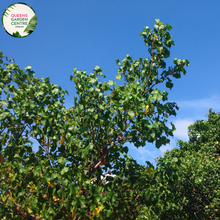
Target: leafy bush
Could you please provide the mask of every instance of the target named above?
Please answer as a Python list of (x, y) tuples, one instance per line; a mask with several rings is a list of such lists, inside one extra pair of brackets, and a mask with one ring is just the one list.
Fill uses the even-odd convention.
[[(96, 66), (93, 73), (87, 75), (85, 71), (74, 70), (70, 78), (74, 82), (77, 94), (74, 98), (74, 106), (67, 110), (63, 105), (65, 100), (64, 96), (69, 93), (57, 85), (51, 83), (48, 77), (44, 79), (34, 78), (34, 72), (30, 66), (21, 71), (13, 59), (9, 60), (0, 51), (0, 94), (2, 98), (2, 91), (7, 95), (6, 100), (0, 99), (0, 134), (1, 140), (0, 155), (0, 173), (1, 205), (0, 214), (2, 218), (11, 219), (87, 219), (136, 219), (144, 204), (149, 209), (149, 214), (162, 215), (167, 205), (173, 200), (172, 196), (165, 196), (170, 190), (170, 185), (180, 177), (172, 175), (170, 162), (164, 164), (155, 171), (149, 161), (147, 166), (141, 166), (127, 154), (128, 148), (123, 145), (127, 142), (133, 143), (137, 148), (145, 146), (146, 142), (155, 143), (157, 148), (170, 142), (167, 136), (173, 136), (174, 124), (170, 129), (166, 124), (168, 116), (176, 115), (177, 104), (172, 102), (160, 103), (167, 100), (168, 92), (159, 90), (153, 86), (166, 81), (166, 87), (170, 89), (174, 86), (170, 77), (181, 78), (180, 73), (186, 74), (185, 66), (189, 65), (188, 60), (174, 59), (174, 67), (170, 67), (166, 70), (164, 59), (170, 56), (170, 47), (175, 44), (168, 32), (172, 29), (169, 24), (165, 25), (156, 18), (153, 31), (146, 26), (141, 34), (150, 54), (150, 58), (134, 60), (128, 55), (121, 61), (115, 60), (119, 67), (116, 79), (124, 80), (124, 85), (115, 86), (116, 82), (110, 81), (103, 83), (99, 82), (99, 77), (104, 75), (101, 68)], [(35, 154), (32, 149), (33, 143), (29, 140), (30, 136), (38, 141), (39, 149)], [(104, 184), (101, 177), (105, 171), (116, 177), (107, 177), (108, 184)], [(157, 196), (156, 191), (163, 192), (163, 198)], [(178, 159), (175, 163), (180, 164)]]

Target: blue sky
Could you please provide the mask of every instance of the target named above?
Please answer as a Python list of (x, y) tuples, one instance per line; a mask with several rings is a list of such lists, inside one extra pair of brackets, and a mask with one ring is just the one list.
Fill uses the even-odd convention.
[[(100, 66), (107, 77), (101, 81), (113, 80), (120, 84), (121, 82), (115, 79), (117, 71), (116, 59), (122, 60), (128, 54), (134, 59), (150, 57), (140, 33), (146, 25), (152, 28), (157, 17), (164, 23), (172, 26), (171, 34), (175, 43), (171, 50), (171, 55), (166, 64), (171, 67), (174, 58), (190, 60), (190, 66), (186, 68), (187, 73), (179, 79), (173, 78), (174, 86), (170, 92), (164, 85), (155, 87), (161, 90), (168, 90), (168, 102), (176, 102), (180, 109), (175, 116), (169, 118), (168, 123), (173, 122), (177, 129), (174, 133), (174, 138), (170, 137), (171, 143), (158, 149), (151, 142), (143, 148), (136, 149), (132, 144), (126, 144), (129, 148), (129, 153), (139, 164), (146, 165), (144, 161), (149, 161), (156, 165), (154, 161), (156, 157), (163, 156), (163, 152), (175, 148), (178, 139), (188, 142), (188, 136), (187, 132), (188, 126), (198, 120), (206, 120), (209, 108), (216, 112), (220, 112), (220, 88), (219, 63), (218, 59), (220, 46), (219, 35), (220, 18), (219, 14), (220, 6), (220, 1), (216, 0), (209, 1), (203, 0), (187, 0), (183, 1), (165, 0), (152, 1), (142, 0), (135, 1), (127, 0), (112, 0), (105, 1), (99, 0), (87, 1), (83, 0), (79, 1), (67, 0), (63, 1), (41, 0), (23, 0), (22, 2), (28, 4), (35, 10), (37, 17), (37, 26), (35, 30), (30, 36), (23, 38), (14, 38), (7, 34), (4, 29), (0, 26), (0, 50), (7, 56), (14, 59), (22, 70), (29, 64), (35, 72), (35, 77), (44, 78), (49, 77), (51, 82), (60, 86), (69, 92), (65, 102), (66, 109), (73, 106), (73, 97), (76, 93), (75, 87), (69, 79), (74, 67), (78, 70), (86, 70), (88, 74), (92, 72), (95, 66)], [(0, 10), (1, 15), (8, 6), (17, 1), (1, 1)], [(37, 151), (38, 147), (35, 141), (33, 149)]]

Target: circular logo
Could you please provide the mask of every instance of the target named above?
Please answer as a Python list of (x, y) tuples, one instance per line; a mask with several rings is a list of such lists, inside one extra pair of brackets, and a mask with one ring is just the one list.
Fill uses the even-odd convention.
[(2, 16), (2, 23), (3, 27), (8, 34), (12, 36), (17, 38), (21, 38), (25, 37), (29, 35), (35, 30), (37, 23), (37, 17), (34, 11), (31, 7), (24, 3), (14, 3), (5, 9)]

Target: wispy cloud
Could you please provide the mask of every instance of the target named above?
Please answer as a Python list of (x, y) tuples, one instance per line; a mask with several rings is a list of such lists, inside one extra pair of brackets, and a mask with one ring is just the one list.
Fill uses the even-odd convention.
[(173, 122), (176, 128), (176, 131), (174, 131), (174, 137), (178, 139), (180, 139), (184, 141), (188, 141), (189, 137), (188, 139), (188, 126), (194, 123), (194, 120), (191, 118), (188, 118), (184, 119), (177, 119), (177, 120)]
[(156, 149), (156, 148), (152, 143), (152, 145), (151, 149), (155, 149), (150, 151), (148, 146), (146, 146), (142, 148), (141, 147), (135, 150), (135, 148), (133, 145), (132, 147), (135, 152), (136, 150), (137, 160), (142, 163), (140, 164), (145, 164), (146, 161), (149, 161), (155, 165), (156, 165), (155, 160), (158, 157), (163, 157), (165, 152), (168, 150), (170, 151), (171, 150), (175, 147), (176, 143), (174, 139), (170, 139), (170, 143), (162, 146), (161, 145), (160, 149)]
[(139, 159), (144, 162), (148, 159), (145, 158), (149, 158), (153, 159), (158, 156), (158, 151), (156, 150), (151, 151), (151, 150), (146, 149), (146, 147), (142, 148), (141, 147), (137, 149), (138, 155), (138, 159)]
[(220, 97), (216, 95), (214, 95), (209, 98), (200, 99), (185, 101), (179, 101), (175, 102), (179, 104), (177, 105), (182, 108), (186, 108), (188, 109), (192, 108), (196, 109), (207, 108), (220, 109)]

